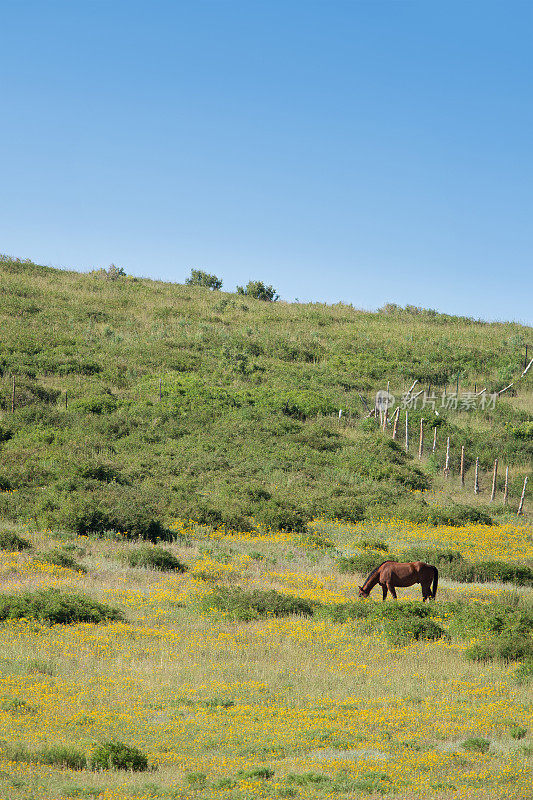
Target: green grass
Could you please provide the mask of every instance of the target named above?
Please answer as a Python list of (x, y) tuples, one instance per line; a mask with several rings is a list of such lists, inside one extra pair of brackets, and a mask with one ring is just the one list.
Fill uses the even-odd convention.
[[(167, 523), (177, 517), (217, 527), (305, 531), (307, 521), (317, 515), (354, 521), (388, 514), (432, 523), (502, 520), (516, 509), (523, 481), (531, 465), (532, 373), (497, 401), (494, 409), (411, 411), (411, 453), (405, 453), (402, 439), (394, 443), (367, 414), (360, 396), (372, 407), (375, 391), (388, 383), (398, 398), (416, 378), (420, 389), (451, 392), (460, 373), (460, 391), (500, 389), (523, 370), (524, 344), (531, 341), (531, 330), (515, 323), (487, 323), (411, 307), (368, 312), (345, 305), (273, 303), (196, 286), (163, 283), (107, 273), (77, 274), (5, 257), (0, 261), (2, 345), (0, 360), (0, 514), (8, 519), (77, 532), (143, 538), (153, 542), (168, 539)], [(495, 456), (500, 459), (497, 503), (489, 504), (490, 472)], [(421, 416), (426, 418), (426, 454), (417, 460), (417, 433)], [(461, 444), (465, 446), (467, 485), (463, 489), (456, 478)], [(472, 475), (476, 455), (481, 463), (481, 495), (473, 496)], [(510, 505), (505, 509), (501, 503), (505, 465), (510, 467)], [(442, 476), (447, 436), (451, 443), (452, 476), (447, 482)], [(429, 453), (434, 425), (438, 429), (436, 454)], [(15, 378), (15, 413), (11, 414), (12, 374)], [(528, 515), (533, 484), (531, 480), (525, 504)]]
[(73, 594), (64, 594), (54, 588), (31, 591), (0, 595), (0, 621), (20, 619), (33, 620), (50, 624), (71, 624), (79, 622), (89, 622), (96, 623), (111, 620), (119, 620), (123, 618), (121, 611), (83, 595)]

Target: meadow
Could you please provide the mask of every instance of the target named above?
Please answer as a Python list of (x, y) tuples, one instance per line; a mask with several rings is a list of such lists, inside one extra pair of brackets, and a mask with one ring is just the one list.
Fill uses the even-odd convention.
[[(6, 619), (2, 624), (0, 699), (0, 798), (16, 800), (183, 798), (242, 800), (255, 797), (340, 798), (477, 798), (531, 798), (533, 709), (531, 703), (533, 657), (477, 661), (464, 656), (486, 633), (463, 622), (494, 603), (533, 622), (533, 588), (495, 583), (459, 583), (442, 578), (431, 614), (443, 634), (434, 639), (408, 638), (393, 645), (395, 620), (361, 619), (353, 606), (380, 615), (382, 608), (420, 608), (420, 587), (400, 590), (400, 603), (380, 603), (377, 590), (367, 602), (356, 600), (361, 575), (340, 572), (340, 554), (371, 552), (381, 562), (385, 544), (394, 549), (430, 540), (434, 547), (461, 548), (467, 557), (483, 540), (489, 558), (533, 560), (533, 538), (529, 526), (517, 525), (437, 528), (389, 521), (355, 524), (318, 520), (310, 526), (315, 540), (305, 542), (300, 535), (271, 531), (255, 536), (174, 522), (176, 541), (163, 547), (188, 569), (180, 573), (130, 565), (140, 543), (16, 527), (9, 529), (32, 544), (31, 550), (1, 552), (0, 565), (4, 595), (50, 588), (67, 595), (87, 595), (122, 612), (124, 618), (109, 622), (51, 625), (35, 619)], [(210, 599), (216, 586), (235, 591), (271, 590), (315, 603), (313, 615), (266, 616), (250, 619), (217, 608)], [(99, 744), (114, 740), (139, 749), (149, 760), (145, 771), (68, 768), (64, 759), (89, 758)], [(46, 561), (51, 546), (76, 561), (69, 569)], [(338, 611), (348, 608), (349, 616), (340, 622)]]
[[(0, 637), (0, 800), (102, 800), (302, 798), (395, 798), (399, 800), (528, 800), (532, 797), (533, 543), (530, 480), (522, 515), (516, 516), (524, 478), (531, 474), (533, 371), (490, 404), (409, 407), (410, 447), (368, 415), (377, 390), (389, 387), (398, 399), (416, 379), (426, 394), (496, 392), (521, 375), (531, 330), (516, 323), (491, 323), (390, 304), (375, 313), (341, 305), (265, 302), (242, 294), (140, 279), (103, 269), (82, 275), (4, 256), (0, 261)], [(420, 587), (399, 590), (400, 602), (381, 604), (378, 586), (368, 601), (358, 600), (358, 586), (371, 568), (388, 558), (427, 560), (439, 566), (438, 599), (422, 605)], [(493, 459), (500, 459), (495, 500), (490, 502)], [(418, 433), (423, 417), (427, 444), (418, 459)], [(460, 446), (465, 446), (465, 485), (458, 478)], [(473, 494), (475, 458), (479, 458), (480, 492)], [(448, 436), (451, 448), (450, 475), (443, 474)], [(503, 502), (505, 468), (510, 475), (508, 503)]]

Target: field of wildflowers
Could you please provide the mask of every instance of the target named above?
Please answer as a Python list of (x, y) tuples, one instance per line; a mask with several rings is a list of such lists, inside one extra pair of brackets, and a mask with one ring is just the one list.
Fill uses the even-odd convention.
[[(450, 635), (433, 641), (414, 641), (394, 648), (380, 630), (358, 628), (355, 622), (336, 623), (326, 616), (268, 618), (239, 623), (199, 603), (217, 586), (271, 589), (328, 606), (355, 600), (360, 576), (340, 573), (334, 557), (378, 540), (396, 548), (419, 542), (459, 549), (463, 552), (512, 561), (533, 559), (533, 535), (527, 525), (471, 526), (466, 528), (426, 527), (391, 520), (354, 525), (316, 520), (307, 535), (271, 532), (256, 535), (175, 524), (176, 542), (165, 546), (190, 568), (184, 574), (130, 566), (127, 556), (137, 543), (81, 537), (72, 540), (51, 531), (16, 530), (33, 543), (32, 550), (0, 553), (0, 572), (4, 592), (52, 587), (65, 593), (83, 593), (123, 610), (124, 620), (102, 624), (48, 625), (26, 618), (1, 623), (0, 686), (0, 800), (197, 798), (201, 800), (247, 800), (253, 798), (376, 798), (460, 800), (529, 800), (532, 796), (532, 684), (517, 678), (520, 667), (516, 662), (471, 662), (462, 656), (470, 641)], [(70, 769), (58, 764), (39, 763), (39, 755), (55, 748), (74, 748), (89, 759), (97, 746), (112, 739), (139, 748), (148, 758), (148, 771)], [(450, 603), (461, 598), (477, 605), (511, 592), (500, 584), (460, 584), (442, 580), (435, 609), (439, 623), (448, 630)], [(41, 561), (38, 554), (52, 542), (58, 548), (71, 547), (87, 573)], [(420, 587), (400, 590), (401, 602), (420, 599)], [(533, 590), (521, 587), (512, 591), (526, 603)], [(376, 564), (385, 556), (376, 550)]]

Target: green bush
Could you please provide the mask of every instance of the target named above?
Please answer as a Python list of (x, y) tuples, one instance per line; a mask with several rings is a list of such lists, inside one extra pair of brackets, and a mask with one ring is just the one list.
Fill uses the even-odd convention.
[(511, 583), (518, 585), (522, 585), (533, 586), (533, 569), (527, 566), (498, 561), (491, 561), (489, 562), (477, 562), (473, 565), (475, 577), (474, 580), (479, 582), (486, 581), (497, 581)]
[(269, 302), (278, 300), (279, 296), (271, 285), (267, 286), (261, 281), (249, 281), (246, 288), (237, 285), (237, 293), (260, 300)]
[(86, 768), (87, 764), (87, 760), (85, 755), (72, 747), (66, 746), (58, 746), (45, 749), (36, 755), (39, 763), (66, 768), (74, 770), (82, 770)]
[(0, 549), (7, 551), (24, 551), (32, 548), (32, 544), (27, 540), (12, 531), (4, 530), (0, 530)]
[(71, 405), (71, 409), (87, 414), (91, 413), (96, 415), (109, 414), (116, 410), (118, 403), (117, 399), (110, 393), (103, 393), (96, 395), (90, 395), (73, 401)]
[(526, 685), (533, 681), (533, 658), (527, 659), (520, 664), (515, 671), (513, 676), (515, 680), (518, 685)]
[(524, 739), (527, 734), (527, 728), (523, 726), (519, 725), (514, 725), (510, 728), (509, 733), (512, 739), (519, 740)]
[(343, 623), (355, 619), (365, 619), (372, 616), (374, 612), (373, 604), (365, 601), (353, 601), (328, 605), (324, 605), (317, 610), (317, 615), (328, 618), (334, 622)]
[(403, 646), (413, 640), (435, 640), (440, 638), (445, 635), (445, 630), (432, 619), (413, 616), (391, 621), (385, 626), (384, 631), (385, 635), (389, 642), (395, 646)]
[(462, 746), (466, 750), (473, 752), (480, 752), (484, 753), (489, 751), (490, 744), (489, 740), (479, 737), (470, 737), (464, 741)]
[(11, 761), (19, 763), (41, 764), (76, 770), (84, 770), (87, 766), (87, 760), (85, 755), (73, 747), (65, 746), (48, 747), (37, 751), (28, 751), (25, 746), (8, 744), (4, 746), (5, 756)]
[(170, 552), (164, 548), (158, 547), (141, 547), (128, 553), (127, 558), (130, 566), (137, 567), (142, 567), (164, 571), (176, 571), (182, 573), (189, 569)]
[(54, 589), (45, 589), (40, 590), (0, 595), (0, 621), (11, 619), (31, 619), (50, 624), (71, 624), (81, 622), (88, 622), (97, 623), (112, 620), (120, 620), (124, 618), (122, 612), (109, 606), (98, 602), (84, 595), (70, 594), (64, 594)]
[(201, 270), (196, 269), (192, 269), (190, 276), (186, 279), (185, 284), (193, 286), (200, 286), (212, 289), (213, 290), (220, 290), (224, 282), (215, 275), (209, 274)]
[(74, 571), (79, 572), (86, 573), (87, 571), (84, 566), (78, 563), (73, 557), (58, 549), (52, 549), (38, 554), (37, 559), (40, 561), (54, 565), (74, 570)]
[(501, 561), (471, 562), (465, 559), (459, 551), (445, 550), (423, 546), (413, 546), (399, 555), (400, 561), (423, 561), (437, 567), (442, 577), (446, 577), (459, 582), (481, 582), (498, 581), (512, 583), (516, 585), (533, 585), (533, 569), (525, 565), (519, 565)]
[(304, 514), (300, 511), (296, 509), (279, 505), (274, 503), (264, 503), (258, 509), (255, 516), (256, 523), (263, 529), (278, 531), (297, 532), (305, 532), (307, 529), (307, 522)]
[(224, 612), (232, 619), (243, 621), (248, 621), (268, 617), (280, 617), (294, 615), (311, 616), (317, 603), (288, 595), (285, 595), (274, 590), (244, 590), (239, 587), (232, 587), (216, 586), (212, 592), (202, 597), (199, 604), (201, 611), (208, 612), (214, 610)]
[(511, 595), (508, 600), (504, 599), (488, 604), (458, 604), (452, 623), (454, 629), (467, 637), (483, 635), (504, 634), (522, 636), (529, 636), (533, 631), (533, 611), (527, 604)]
[(267, 768), (257, 768), (249, 770), (240, 770), (236, 773), (240, 778), (256, 780), (268, 780), (272, 778), (275, 773), (273, 769)]
[(138, 497), (132, 490), (124, 487), (119, 487), (112, 489), (106, 489), (100, 494), (89, 493), (85, 496), (77, 493), (60, 500), (61, 506), (56, 515), (59, 526), (82, 535), (96, 534), (101, 536), (111, 532), (115, 533), (126, 539), (141, 539), (152, 542), (169, 539), (169, 534), (155, 517), (154, 511), (142, 497)]
[(365, 518), (365, 507), (363, 503), (359, 501), (355, 501), (351, 498), (342, 499), (338, 498), (332, 498), (328, 503), (324, 516), (329, 519), (336, 519), (348, 522), (354, 524), (361, 521)]
[(200, 790), (206, 788), (207, 784), (207, 775), (202, 772), (194, 772), (192, 773), (188, 773), (185, 777), (185, 781), (191, 789)]
[[(380, 553), (367, 552), (347, 557), (340, 557), (337, 561), (340, 573), (354, 573), (365, 574), (370, 572), (384, 562), (383, 555)], [(391, 554), (385, 561), (398, 561)]]
[(106, 769), (125, 770), (137, 772), (146, 771), (148, 768), (148, 760), (146, 755), (136, 747), (113, 740), (100, 743), (93, 751), (90, 760), (90, 765), (93, 770), (102, 770)]
[(444, 525), (459, 527), (469, 524), (476, 524), (495, 525), (494, 521), (488, 513), (477, 508), (459, 504), (451, 504), (444, 506), (430, 506), (424, 501), (418, 502), (402, 500), (395, 511), (397, 517), (418, 523), (428, 523), (435, 526)]
[(533, 659), (533, 641), (530, 636), (516, 635), (507, 632), (498, 636), (489, 637), (483, 641), (475, 643), (465, 650), (465, 656), (468, 660), (475, 661), (487, 661), (498, 659), (507, 662), (525, 659)]

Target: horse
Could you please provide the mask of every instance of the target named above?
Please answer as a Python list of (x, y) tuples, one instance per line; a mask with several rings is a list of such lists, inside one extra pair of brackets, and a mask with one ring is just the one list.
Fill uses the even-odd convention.
[(423, 600), (435, 598), (438, 584), (438, 569), (434, 566), (420, 561), (412, 562), (405, 562), (385, 561), (373, 570), (359, 588), (359, 597), (368, 597), (373, 587), (378, 583), (382, 588), (384, 602), (389, 590), (394, 600), (398, 598), (394, 587), (407, 587), (417, 583), (421, 584)]

